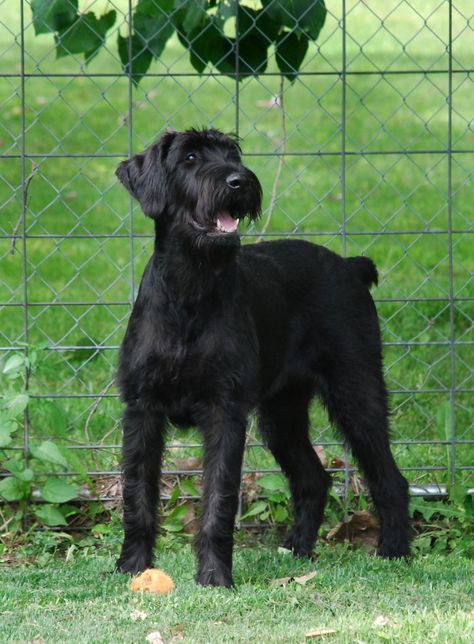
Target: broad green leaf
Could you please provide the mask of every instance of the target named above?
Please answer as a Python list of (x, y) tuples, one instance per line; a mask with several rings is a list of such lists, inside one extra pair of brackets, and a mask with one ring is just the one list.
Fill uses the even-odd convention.
[(64, 503), (77, 497), (78, 491), (78, 487), (58, 478), (49, 478), (40, 490), (40, 492), (44, 500), (50, 503)]
[(273, 21), (281, 25), (288, 27), (292, 30), (298, 30), (306, 32), (313, 40), (316, 40), (324, 24), (327, 13), (324, 0), (262, 0), (263, 7)]
[(21, 373), (24, 373), (25, 368), (28, 366), (29, 362), (27, 356), (19, 353), (16, 353), (9, 357), (4, 366), (2, 370), (3, 374), (11, 378), (16, 376)]
[(200, 496), (200, 494), (199, 490), (193, 482), (188, 479), (184, 479), (180, 481), (180, 485), (182, 492), (190, 496)]
[(180, 532), (183, 530), (184, 526), (182, 522), (174, 520), (170, 521), (167, 520), (163, 522), (161, 527), (165, 530), (169, 532)]
[(278, 474), (267, 474), (258, 480), (258, 485), (262, 487), (263, 489), (271, 491), (280, 491), (286, 489), (286, 483), (282, 475)]
[(89, 12), (79, 15), (72, 25), (60, 30), (55, 36), (56, 50), (56, 54), (58, 58), (73, 54), (79, 54), (84, 53), (87, 61), (91, 59), (105, 41), (107, 31), (114, 23), (116, 19), (116, 12), (113, 9), (98, 19), (93, 12)]
[(29, 398), (28, 394), (24, 393), (18, 393), (4, 398), (2, 405), (4, 412), (3, 416), (13, 420), (15, 418), (25, 410), (29, 402)]
[(31, 487), (28, 482), (22, 481), (12, 475), (0, 481), (0, 495), (6, 500), (10, 502), (23, 500), (29, 497)]
[(12, 458), (3, 462), (2, 464), (5, 469), (10, 472), (17, 478), (23, 481), (28, 482), (32, 481), (34, 476), (34, 472), (29, 468), (24, 468), (24, 463)]
[(118, 34), (118, 48), (119, 54), (125, 73), (128, 74), (131, 72), (133, 82), (136, 86), (149, 68), (153, 58), (151, 53), (143, 44), (143, 40), (134, 34), (131, 39), (131, 56), (132, 60), (130, 66), (129, 55), (129, 39)]
[(35, 516), (43, 523), (49, 526), (67, 525), (67, 521), (59, 509), (55, 505), (44, 504), (34, 510)]
[(0, 414), (0, 448), (8, 446), (12, 441), (12, 434), (17, 430), (17, 424), (15, 420), (11, 419), (4, 415)]
[(205, 69), (208, 62), (212, 62), (215, 67), (222, 73), (233, 73), (235, 70), (235, 64), (234, 41), (226, 37), (223, 33), (219, 22), (214, 18), (206, 17), (202, 24), (190, 33), (186, 41), (180, 38), (181, 42), (190, 50), (190, 59), (194, 68), (200, 73)]
[(268, 509), (268, 504), (264, 501), (257, 501), (252, 504), (247, 511), (247, 512), (241, 515), (240, 519), (243, 519), (258, 515), (264, 512)]
[(273, 517), (275, 521), (281, 523), (287, 521), (289, 515), (287, 509), (283, 506), (278, 506), (274, 509), (273, 513)]
[(78, 11), (78, 0), (32, 0), (31, 5), (34, 29), (36, 35), (43, 33), (48, 33), (60, 30), (72, 24), (76, 18)]
[(305, 34), (298, 35), (293, 32), (290, 33), (284, 32), (278, 41), (276, 47), (276, 59), (278, 67), (283, 74), (292, 82), (296, 79), (299, 70), (308, 48), (308, 41)]
[(62, 454), (56, 445), (51, 441), (45, 440), (39, 446), (30, 445), (30, 451), (33, 456), (34, 457), (40, 460), (45, 461), (65, 467), (68, 467), (68, 462)]
[(174, 28), (167, 15), (153, 17), (143, 13), (135, 13), (133, 22), (134, 35), (139, 41), (141, 38), (142, 47), (147, 49), (151, 53), (153, 57), (158, 58), (162, 53), (167, 42), (173, 33)]

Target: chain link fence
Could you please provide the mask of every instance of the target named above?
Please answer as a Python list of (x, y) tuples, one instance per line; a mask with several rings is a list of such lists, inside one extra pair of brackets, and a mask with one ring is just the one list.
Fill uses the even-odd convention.
[[(153, 229), (113, 176), (118, 162), (150, 144), (164, 129), (211, 126), (240, 135), (246, 163), (260, 176), (266, 197), (263, 220), (244, 231), (244, 243), (256, 243), (260, 238), (299, 237), (323, 244), (344, 255), (365, 254), (376, 260), (382, 278), (374, 293), (384, 334), (386, 376), (391, 395), (393, 444), (396, 457), (416, 493), (440, 493), (455, 480), (471, 486), (474, 465), (473, 402), (474, 314), (472, 222), (474, 211), (474, 137), (473, 114), (474, 8), (469, 0), (387, 0), (328, 0), (326, 22), (316, 43), (311, 43), (296, 80), (283, 82), (272, 53), (265, 73), (224, 75), (211, 66), (197, 74), (190, 65), (188, 53), (174, 35), (138, 84), (122, 68), (116, 45), (117, 35), (127, 38), (133, 7), (127, 0), (86, 0), (78, 8), (100, 16), (113, 8), (118, 17), (98, 55), (88, 65), (75, 53), (57, 59), (53, 35), (34, 35), (30, 1), (4, 0), (0, 2), (0, 258), (0, 345), (4, 365), (11, 355), (38, 348), (38, 364), (25, 377), (29, 401), (22, 428), (3, 454), (28, 459), (31, 447), (51, 439), (67, 456), (68, 467), (50, 466), (56, 476), (80, 475), (94, 484), (81, 489), (86, 498), (115, 499), (118, 489), (121, 407), (113, 381), (119, 347), (144, 266), (152, 251)], [(346, 494), (354, 483), (354, 467), (317, 403), (312, 412), (313, 439)], [(165, 496), (170, 494), (177, 477), (200, 474), (200, 434), (171, 432), (165, 470)], [(252, 487), (259, 472), (277, 470), (272, 457), (263, 449), (253, 421), (250, 425), (243, 484)]]

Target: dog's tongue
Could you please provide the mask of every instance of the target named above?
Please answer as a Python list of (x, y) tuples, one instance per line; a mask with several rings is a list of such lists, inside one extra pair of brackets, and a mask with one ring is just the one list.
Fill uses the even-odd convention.
[(218, 215), (217, 220), (217, 228), (222, 231), (230, 233), (235, 231), (238, 226), (238, 220), (233, 218), (230, 214), (223, 212)]

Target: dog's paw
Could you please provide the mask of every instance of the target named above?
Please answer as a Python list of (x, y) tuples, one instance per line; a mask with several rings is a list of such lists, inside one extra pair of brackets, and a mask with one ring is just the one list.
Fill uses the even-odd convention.
[(314, 548), (314, 541), (303, 538), (302, 536), (292, 532), (288, 536), (284, 543), (284, 547), (292, 552), (295, 557), (305, 557), (313, 560), (314, 554), (313, 552)]
[(135, 574), (140, 573), (147, 569), (152, 567), (152, 559), (150, 556), (146, 556), (142, 553), (133, 553), (130, 555), (122, 555), (117, 561), (115, 567), (115, 572)]
[(389, 543), (381, 542), (377, 550), (377, 555), (383, 558), (390, 559), (404, 559), (410, 557), (410, 548), (409, 544)]
[(208, 586), (232, 588), (234, 587), (231, 571), (226, 567), (222, 566), (207, 567), (209, 566), (202, 566), (198, 572), (197, 577), (197, 583), (203, 586)]

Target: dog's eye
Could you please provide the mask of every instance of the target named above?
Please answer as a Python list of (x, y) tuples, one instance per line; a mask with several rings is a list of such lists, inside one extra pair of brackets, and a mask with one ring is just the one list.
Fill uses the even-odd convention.
[(186, 157), (186, 161), (193, 161), (197, 158), (196, 157), (195, 153), (189, 153)]

